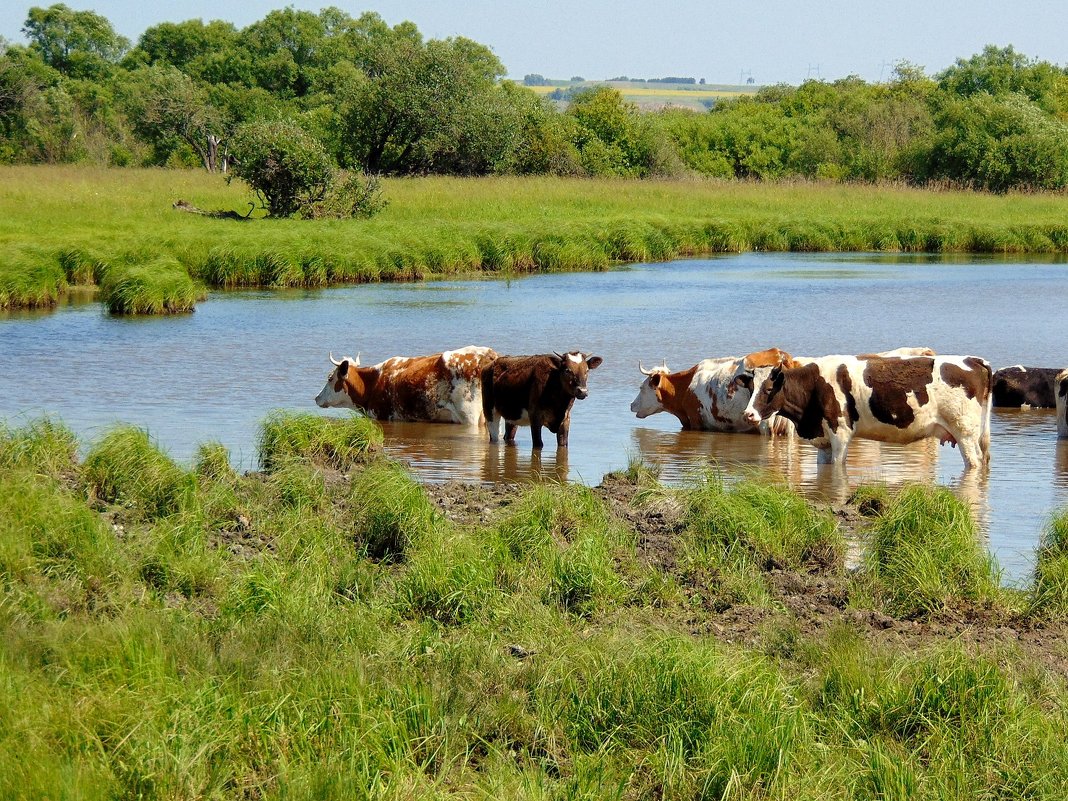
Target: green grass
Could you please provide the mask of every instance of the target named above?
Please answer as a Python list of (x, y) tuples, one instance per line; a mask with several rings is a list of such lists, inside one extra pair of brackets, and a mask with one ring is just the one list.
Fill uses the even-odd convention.
[(1060, 195), (988, 195), (983, 193), (800, 183), (765, 184), (695, 180), (636, 181), (541, 178), (418, 178), (385, 180), (388, 209), (370, 220), (325, 221), (212, 219), (175, 212), (170, 205), (180, 197), (204, 208), (245, 210), (247, 197), (238, 186), (196, 171), (41, 167), (0, 167), (0, 243), (6, 254), (0, 273), (0, 307), (54, 306), (68, 285), (107, 284), (101, 300), (119, 313), (163, 313), (190, 308), (199, 295), (199, 287), (313, 287), (339, 283), (414, 280), (446, 276), (602, 269), (614, 263), (750, 250), (931, 252), (946, 253), (1068, 253), (1068, 199)]
[(1031, 611), (1034, 615), (1062, 618), (1068, 617), (1068, 508), (1052, 515), (1037, 555), (1031, 603)]
[(684, 494), (686, 512), (683, 550), (691, 568), (708, 576), (708, 591), (721, 606), (739, 603), (761, 603), (767, 598), (763, 574), (770, 569), (804, 570), (813, 565), (840, 571), (844, 559), (845, 543), (832, 517), (815, 509), (799, 495), (784, 486), (753, 478), (728, 485), (721, 476), (709, 472), (700, 483)]
[(920, 617), (964, 604), (975, 606), (995, 604), (999, 599), (1000, 576), (994, 561), (981, 544), (979, 532), (966, 504), (946, 488), (914, 485), (902, 489), (888, 499), (876, 515), (872, 524), (866, 562), (866, 574), (873, 583), (873, 588), (893, 614), (908, 617)]
[(325, 464), (339, 470), (345, 470), (376, 453), (382, 442), (382, 430), (369, 418), (355, 413), (345, 418), (330, 418), (311, 413), (299, 413), (278, 411), (270, 415), (262, 424), (259, 442), (259, 457), (264, 470), (271, 471), (293, 459), (306, 459)]
[[(137, 429), (121, 428), (104, 437), (79, 465), (70, 433), (56, 423), (38, 422), (0, 435), (0, 797), (104, 799), (405, 799), (409, 798), (762, 799), (1064, 798), (1068, 788), (1068, 693), (1063, 674), (1008, 642), (888, 639), (848, 623), (804, 629), (789, 610), (754, 609), (779, 630), (776, 648), (750, 646), (714, 628), (737, 617), (693, 608), (681, 594), (650, 589), (693, 578), (684, 559), (670, 575), (640, 561), (638, 534), (594, 489), (569, 485), (532, 486), (479, 523), (448, 519), (403, 469), (382, 459), (352, 462), (349, 480), (315, 459), (319, 446), (276, 450), (270, 473), (236, 474), (218, 443), (202, 446), (190, 472), (172, 463)], [(640, 501), (680, 503), (683, 547), (715, 556), (725, 571), (741, 557), (762, 578), (790, 568), (849, 582), (824, 556), (840, 548), (833, 522), (782, 487), (749, 480), (653, 492), (651, 476), (633, 469)], [(938, 496), (918, 500), (890, 493), (872, 525), (899, 514), (902, 503), (927, 533), (960, 525)], [(372, 540), (391, 543), (395, 559), (367, 547)], [(1042, 647), (1058, 635), (1048, 627)]]

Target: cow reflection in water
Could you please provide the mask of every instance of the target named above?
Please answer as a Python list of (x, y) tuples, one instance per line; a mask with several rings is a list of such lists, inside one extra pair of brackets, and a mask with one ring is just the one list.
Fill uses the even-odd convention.
[(541, 482), (566, 483), (569, 476), (568, 448), (559, 448), (545, 452), (537, 449), (527, 453), (517, 448), (496, 448), (483, 443), (482, 481), (489, 483), (537, 483)]

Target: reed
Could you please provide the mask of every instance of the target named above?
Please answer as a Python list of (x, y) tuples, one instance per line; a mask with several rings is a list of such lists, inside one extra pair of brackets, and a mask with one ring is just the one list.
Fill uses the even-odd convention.
[[(749, 251), (856, 251), (1011, 254), (1068, 252), (1067, 198), (1051, 194), (992, 195), (975, 192), (794, 182), (756, 183), (691, 180), (641, 181), (506, 177), (477, 179), (434, 177), (385, 180), (383, 186), (391, 204), (370, 220), (225, 220), (178, 213), (170, 205), (179, 196), (203, 208), (245, 210), (246, 198), (239, 187), (198, 172), (44, 167), (0, 167), (0, 240), (15, 256), (0, 269), (0, 307), (52, 306), (69, 284), (110, 284), (101, 299), (117, 313), (166, 313), (191, 308), (198, 298), (197, 281), (212, 287), (313, 287), (337, 283), (414, 280), (448, 276), (601, 269), (623, 262), (667, 260), (678, 256)], [(50, 242), (42, 246), (36, 233), (47, 227)]]

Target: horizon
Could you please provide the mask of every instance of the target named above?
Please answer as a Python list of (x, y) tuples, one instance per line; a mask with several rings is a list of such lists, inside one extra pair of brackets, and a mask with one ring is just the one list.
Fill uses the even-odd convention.
[[(365, 11), (378, 12), (390, 26), (411, 20), (427, 40), (463, 36), (490, 47), (506, 67), (506, 77), (520, 82), (528, 73), (559, 81), (579, 76), (591, 82), (623, 75), (639, 78), (688, 77), (714, 84), (795, 84), (811, 79), (832, 81), (854, 75), (870, 82), (887, 80), (901, 60), (923, 67), (928, 76), (939, 73), (957, 60), (980, 53), (985, 45), (1012, 46), (1027, 57), (1060, 65), (1068, 58), (1060, 31), (1068, 26), (1068, 5), (1045, 0), (1021, 4), (1029, 13), (1020, 13), (995, 2), (930, 4), (907, 0), (895, 5), (830, 3), (818, 8), (800, 8), (783, 0), (774, 0), (756, 15), (720, 4), (702, 5), (693, 0), (678, 1), (660, 13), (650, 14), (645, 4), (596, 0), (575, 6), (553, 0), (539, 7), (477, 0), (452, 9), (424, 0), (389, 0), (361, 5), (337, 4), (354, 18)], [(222, 19), (242, 28), (285, 6), (263, 0), (244, 3), (164, 0), (151, 6), (129, 0), (70, 0), (65, 4), (77, 10), (90, 10), (107, 18), (134, 46), (145, 29), (164, 22)], [(15, 45), (27, 42), (21, 31), (30, 7), (43, 3), (0, 7), (0, 36)], [(288, 6), (316, 13), (331, 3), (299, 0)]]

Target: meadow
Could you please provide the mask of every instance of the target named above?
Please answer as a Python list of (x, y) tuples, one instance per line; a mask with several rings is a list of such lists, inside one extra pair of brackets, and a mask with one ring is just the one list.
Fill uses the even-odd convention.
[(565, 270), (598, 270), (626, 262), (666, 260), (682, 256), (743, 251), (810, 251), (984, 253), (1068, 253), (1068, 198), (1055, 194), (996, 194), (869, 185), (721, 182), (700, 179), (630, 181), (605, 179), (427, 177), (383, 180), (387, 208), (370, 220), (218, 219), (176, 211), (171, 204), (180, 199), (202, 209), (247, 213), (251, 196), (245, 187), (199, 171), (148, 170), (29, 166), (0, 168), (0, 308), (53, 307), (71, 286), (98, 286), (101, 301), (113, 313), (174, 313), (192, 310), (208, 289), (252, 286), (286, 287)]
[[(640, 463), (607, 478), (602, 486), (423, 487), (381, 453), (381, 431), (367, 419), (276, 413), (262, 424), (259, 472), (237, 475), (221, 445), (206, 443), (190, 469), (172, 461), (143, 430), (123, 426), (106, 433), (78, 458), (75, 437), (59, 423), (43, 420), (0, 432), (0, 796), (5, 798), (280, 799), (532, 798), (607, 799), (820, 799), (1065, 798), (1068, 786), (1068, 512), (1052, 518), (1029, 587), (1004, 589), (965, 505), (942, 487), (861, 488), (845, 517), (817, 508), (782, 486), (751, 477), (728, 483), (713, 473), (684, 488), (666, 488)], [(859, 569), (843, 567), (847, 538), (866, 543)]]

